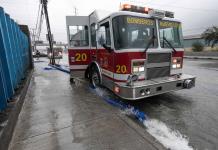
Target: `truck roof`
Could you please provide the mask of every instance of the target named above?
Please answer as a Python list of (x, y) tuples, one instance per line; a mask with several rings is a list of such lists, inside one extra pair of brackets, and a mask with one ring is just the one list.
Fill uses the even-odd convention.
[[(148, 14), (135, 12), (125, 11), (121, 11), (113, 12), (102, 10), (95, 10), (88, 16), (66, 16), (66, 24), (69, 25), (83, 25), (97, 23), (101, 22), (107, 18), (113, 18), (117, 16), (123, 15), (127, 15), (139, 17), (153, 18)], [(164, 20), (173, 21), (180, 22), (180, 21), (174, 18), (168, 18), (166, 17), (161, 20)]]
[[(128, 15), (142, 17), (150, 18), (152, 17), (148, 14), (135, 12), (125, 11), (110, 12), (108, 11), (99, 11), (97, 10), (92, 13), (96, 13), (97, 18), (98, 22), (100, 22), (107, 18), (111, 17), (111, 18), (121, 15)], [(168, 18), (166, 17), (161, 20), (175, 21), (180, 22), (180, 20), (173, 18)]]

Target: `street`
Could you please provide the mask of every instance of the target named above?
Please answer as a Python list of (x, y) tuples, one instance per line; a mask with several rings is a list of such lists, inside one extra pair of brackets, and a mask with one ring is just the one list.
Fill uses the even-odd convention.
[(138, 107), (142, 110), (147, 113), (150, 118), (154, 118), (163, 122), (167, 124), (171, 128), (177, 130), (184, 135), (186, 135), (189, 140), (190, 145), (194, 147), (194, 149), (203, 150), (207, 149), (212, 150), (218, 149), (218, 110), (218, 61), (206, 60), (190, 60), (186, 59), (184, 66), (184, 73), (196, 75), (197, 76), (196, 85), (193, 89), (174, 92), (153, 97), (140, 101), (136, 103), (134, 102), (130, 104), (134, 105)]
[[(14, 135), (9, 150), (38, 149), (58, 149), (130, 149), (164, 149), (162, 145), (170, 149), (186, 149), (211, 150), (218, 149), (218, 115), (218, 83), (218, 79), (217, 75), (218, 67), (218, 62), (210, 60), (192, 60), (186, 59), (184, 65), (184, 73), (197, 75), (196, 87), (189, 90), (178, 91), (153, 97), (138, 101), (124, 101), (134, 106), (148, 115), (150, 122), (145, 123), (145, 126), (141, 126), (139, 122), (127, 116), (120, 110), (106, 103), (98, 96), (89, 90), (87, 82), (77, 82), (73, 86), (69, 81), (69, 75), (54, 69), (45, 69), (47, 62), (43, 59), (44, 62), (35, 63), (35, 69), (33, 77), (28, 90), (25, 102), (16, 126)], [(112, 96), (112, 93), (103, 88), (103, 91)]]
[(147, 132), (143, 133), (143, 129), (139, 125), (128, 119), (123, 115), (121, 113), (119, 109), (109, 105), (94, 93), (90, 91), (90, 89), (87, 83), (79, 82), (71, 85), (69, 81), (69, 75), (60, 71), (48, 67), (48, 60), (41, 58), (35, 65), (35, 69), (25, 100), (24, 104), (19, 117), (12, 141), (10, 145), (9, 149), (14, 150), (57, 150), (64, 149), (62, 150), (71, 149), (79, 150), (88, 149), (98, 150), (107, 149), (127, 149), (131, 150), (133, 149), (137, 150), (144, 149), (166, 149), (151, 136)]

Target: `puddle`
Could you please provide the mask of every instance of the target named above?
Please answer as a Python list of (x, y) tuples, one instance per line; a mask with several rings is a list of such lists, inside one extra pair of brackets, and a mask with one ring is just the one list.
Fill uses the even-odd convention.
[[(146, 116), (144, 120), (138, 120), (142, 122), (145, 127), (146, 131), (162, 144), (168, 149), (173, 150), (192, 150), (194, 149), (190, 146), (189, 145), (189, 140), (186, 136), (182, 135), (179, 131), (170, 129), (166, 124), (156, 119), (150, 119), (150, 118)], [(96, 88), (95, 90), (98, 96), (103, 97), (109, 96), (108, 92), (100, 88)], [(132, 115), (136, 116), (135, 115), (133, 110), (134, 108), (135, 107), (131, 107), (121, 111), (121, 113), (127, 115), (127, 116)], [(114, 101), (116, 101), (115, 99)]]

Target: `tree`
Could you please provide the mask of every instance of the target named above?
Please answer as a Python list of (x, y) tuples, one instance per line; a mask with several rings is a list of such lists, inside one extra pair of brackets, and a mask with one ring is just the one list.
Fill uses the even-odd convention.
[(192, 50), (195, 52), (199, 52), (203, 51), (204, 47), (204, 45), (203, 44), (199, 42), (196, 42), (192, 44)]
[(202, 35), (203, 39), (204, 38), (207, 45), (212, 47), (212, 48), (216, 45), (214, 44), (218, 44), (218, 27), (214, 26), (213, 27), (206, 29)]

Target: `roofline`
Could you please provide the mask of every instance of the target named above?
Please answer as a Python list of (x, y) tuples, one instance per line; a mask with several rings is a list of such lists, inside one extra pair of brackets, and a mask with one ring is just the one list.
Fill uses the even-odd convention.
[[(151, 18), (153, 17), (148, 14), (139, 13), (135, 12), (125, 11), (116, 11), (118, 12), (114, 12), (100, 20), (97, 22), (100, 22), (108, 18), (113, 18), (117, 16), (128, 15), (140, 17)], [(171, 21), (182, 22), (179, 20), (174, 18), (170, 18), (164, 17), (164, 18), (160, 20), (163, 20)]]
[(186, 40), (199, 39), (204, 39), (201, 37), (189, 37), (191, 38), (187, 37), (189, 38), (184, 37), (183, 39)]
[(186, 35), (188, 36), (183, 36), (184, 41), (185, 40), (194, 39), (203, 39), (202, 35)]

